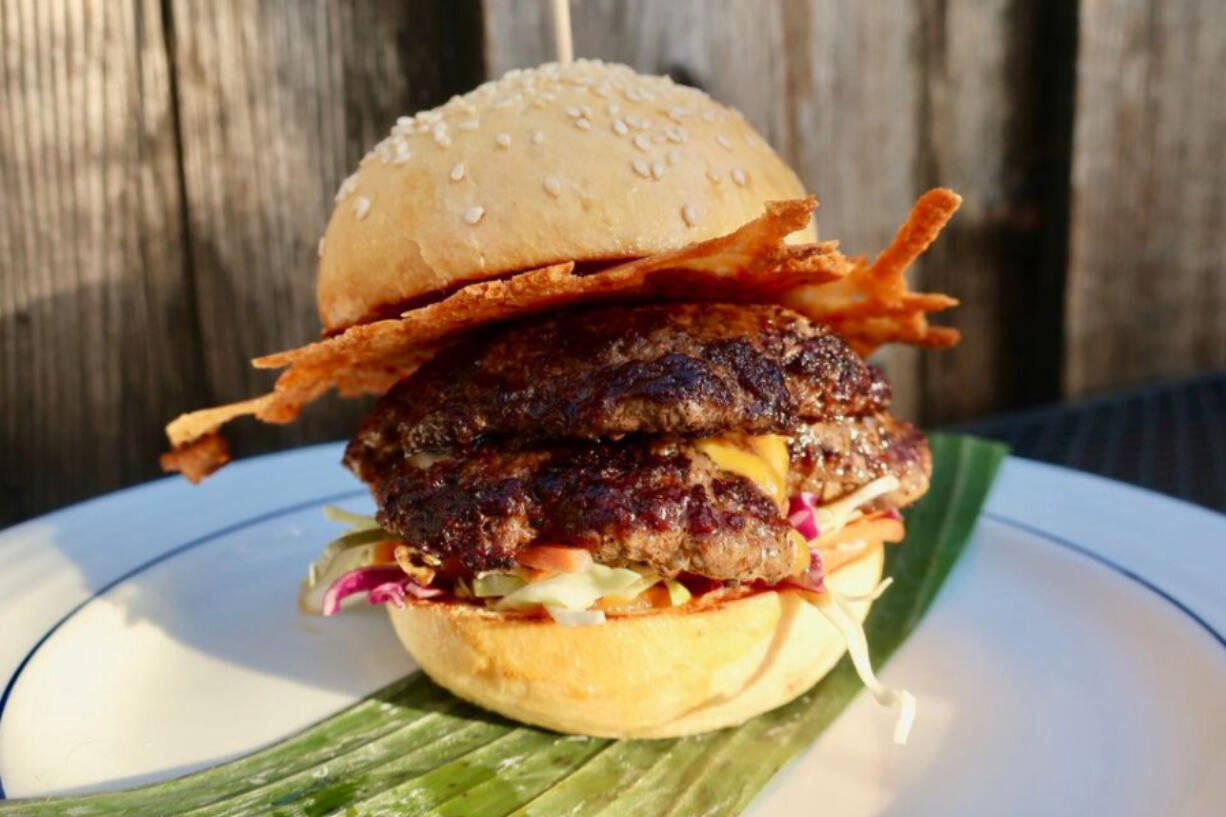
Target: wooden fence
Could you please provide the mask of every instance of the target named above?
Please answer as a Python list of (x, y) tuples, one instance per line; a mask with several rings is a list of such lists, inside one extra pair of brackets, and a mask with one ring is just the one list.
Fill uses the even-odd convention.
[[(246, 365), (258, 353), (299, 344), (319, 332), (313, 298), (315, 248), (339, 182), (399, 115), (436, 104), (491, 75), (551, 58), (552, 36), (544, 0), (228, 0), (0, 0), (0, 483), (0, 524), (155, 474), (163, 421), (182, 410), (259, 392), (270, 380)], [(576, 51), (693, 83), (742, 110), (821, 198), (820, 231), (858, 253), (881, 248), (919, 191), (940, 182), (967, 198), (954, 224), (916, 272), (925, 287), (954, 293), (965, 303), (947, 318), (967, 339), (953, 352), (925, 355), (895, 349), (886, 359), (903, 411), (932, 424), (1139, 381), (1226, 365), (1226, 7), (1214, 0), (882, 0), (573, 0)], [(234, 438), (239, 454), (346, 436), (365, 405), (332, 401), (285, 428), (243, 427)]]

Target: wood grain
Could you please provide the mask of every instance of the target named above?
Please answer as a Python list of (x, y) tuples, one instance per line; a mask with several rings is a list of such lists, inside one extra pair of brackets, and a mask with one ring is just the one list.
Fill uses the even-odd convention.
[(1061, 46), (1071, 38), (1072, 14), (1017, 0), (936, 0), (922, 4), (919, 74), (922, 78), (920, 186), (948, 185), (963, 195), (964, 203), (945, 234), (923, 260), (924, 286), (956, 295), (963, 303), (949, 313), (948, 322), (962, 331), (965, 341), (949, 353), (922, 356), (926, 422), (938, 424), (1057, 398), (1063, 253), (1063, 212), (1067, 183), (1067, 165), (1050, 155), (1067, 149), (1070, 110), (1064, 100), (1072, 72)]
[[(968, 341), (951, 352), (921, 355), (910, 349), (888, 350), (881, 358), (895, 387), (897, 411), (930, 422), (943, 422), (1057, 396), (1056, 348), (1020, 333), (1011, 307), (1018, 303), (1038, 312), (1041, 321), (1058, 326), (1061, 305), (1048, 289), (1060, 286), (1058, 260), (1050, 261), (1044, 232), (1064, 226), (1043, 221), (1039, 209), (1051, 200), (1049, 176), (1060, 182), (1061, 166), (1048, 161), (1045, 150), (1065, 132), (1030, 114), (1045, 105), (1047, 70), (1036, 70), (1038, 42), (1072, 23), (1015, 0), (859, 3), (824, 0), (737, 0), (716, 6), (696, 0), (665, 3), (600, 1), (577, 4), (573, 16), (577, 55), (625, 62), (645, 72), (665, 72), (698, 85), (740, 110), (788, 160), (823, 203), (818, 215), (822, 236), (838, 238), (847, 252), (873, 254), (886, 245), (919, 193), (933, 185), (953, 186), (967, 198), (949, 231), (913, 273), (916, 283), (958, 296), (964, 304), (941, 320), (962, 329)], [(527, 0), (486, 0), (488, 50), (491, 73), (552, 58), (551, 25), (541, 5)], [(1016, 354), (1028, 352), (1020, 368)]]
[[(586, 0), (574, 3), (575, 51), (696, 84), (743, 111), (821, 198), (820, 228), (850, 252), (873, 254), (885, 244), (919, 192), (934, 184), (954, 186), (967, 200), (948, 232), (914, 272), (914, 283), (964, 299), (946, 318), (967, 337), (955, 351), (937, 354), (895, 349), (883, 357), (902, 413), (933, 424), (1157, 377), (1226, 366), (1226, 161), (1226, 43), (1222, 4), (1211, 1), (1109, 0), (1038, 4), (1012, 0), (886, 0), (870, 3), (811, 0)], [(260, 392), (271, 378), (248, 368), (249, 357), (309, 340), (319, 332), (314, 303), (315, 248), (339, 182), (399, 115), (433, 105), (490, 75), (553, 58), (548, 4), (535, 0), (305, 0), (289, 3), (236, 0), (0, 0), (0, 412), (0, 524), (155, 474), (163, 422), (181, 410)], [(234, 446), (239, 455), (350, 434), (363, 406), (334, 400), (285, 429), (238, 426)]]
[[(838, 238), (848, 252), (871, 254), (883, 248), (915, 199), (916, 85), (909, 78), (909, 53), (915, 25), (910, 3), (866, 4), (739, 0), (720, 4), (717, 13), (703, 0), (666, 3), (601, 1), (576, 4), (573, 14), (576, 56), (623, 62), (645, 73), (667, 73), (679, 81), (701, 87), (717, 99), (739, 109), (762, 135), (790, 162), (821, 203), (818, 220), (822, 237)], [(486, 3), (490, 74), (553, 59), (553, 35), (546, 8), (529, 0), (491, 0)], [(896, 410), (915, 416), (919, 406), (915, 351), (899, 348), (882, 353), (881, 360), (895, 386)]]
[(1211, 0), (1189, 0), (1181, 3), (1105, 1), (1081, 4), (1068, 283), (1068, 343), (1065, 350), (1065, 388), (1072, 395), (1126, 383), (1226, 366), (1226, 163), (1221, 156), (1226, 139), (1226, 39), (1222, 32), (1222, 4)]
[(23, 516), (155, 475), (163, 419), (198, 403), (206, 396), (197, 361), (199, 342), (181, 248), (180, 205), (169, 75), (158, 2), (117, 3), (29, 0), (5, 0), (0, 7), (0, 181), (6, 194), (0, 204), (0, 503), (0, 527)]
[[(335, 189), (400, 115), (440, 104), (459, 80), (471, 85), (472, 77), (447, 77), (443, 49), (464, 48), (465, 40), (449, 41), (447, 3), (393, 1), (266, 3), (175, 0), (171, 3), (181, 119), (190, 265), (196, 278), (205, 371), (215, 401), (233, 401), (267, 390), (272, 376), (251, 370), (247, 362), (256, 355), (299, 345), (318, 336), (320, 327), (314, 300), (317, 243), (332, 209)], [(237, 426), (232, 440), (242, 453), (351, 435), (366, 403), (334, 400), (313, 406), (295, 425), (273, 429)]]

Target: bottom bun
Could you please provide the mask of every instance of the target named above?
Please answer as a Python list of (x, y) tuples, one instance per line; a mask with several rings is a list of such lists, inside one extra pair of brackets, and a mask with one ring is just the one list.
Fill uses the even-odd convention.
[[(614, 738), (662, 738), (689, 735), (734, 725), (793, 700), (827, 673), (846, 650), (842, 635), (799, 591), (781, 590), (758, 593), (697, 611), (673, 610), (611, 618), (604, 625), (565, 628), (547, 619), (505, 615), (467, 604), (414, 603), (388, 610), (397, 635), (422, 669), (436, 682), (459, 697), (516, 720), (563, 732)], [(884, 550), (879, 543), (826, 578), (828, 585), (845, 595), (868, 596), (880, 580)], [(860, 621), (867, 615), (870, 601), (850, 602)]]

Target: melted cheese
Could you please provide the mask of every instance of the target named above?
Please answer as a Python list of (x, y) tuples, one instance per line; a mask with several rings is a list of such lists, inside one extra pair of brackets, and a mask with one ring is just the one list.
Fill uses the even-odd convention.
[(786, 481), (789, 464), (787, 438), (779, 435), (746, 436), (736, 435), (726, 435), (699, 440), (695, 445), (697, 449), (709, 457), (719, 469), (735, 474), (751, 481), (768, 497), (781, 506), (786, 502), (787, 485)]

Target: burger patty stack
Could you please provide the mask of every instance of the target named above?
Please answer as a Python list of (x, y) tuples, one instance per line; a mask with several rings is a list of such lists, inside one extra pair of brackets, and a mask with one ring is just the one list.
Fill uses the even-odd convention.
[(173, 447), (162, 464), (198, 481), (228, 461), (220, 426), (242, 415), (285, 424), (328, 391), (380, 397), (344, 453), (344, 464), (372, 489), (375, 516), (329, 507), (326, 514), (349, 527), (310, 564), (299, 602), (304, 611), (328, 616), (362, 600), (384, 605), (401, 642), (428, 676), (462, 698), (515, 719), (567, 732), (620, 737), (675, 737), (729, 726), (790, 701), (817, 682), (847, 652), (875, 696), (906, 714), (909, 698), (876, 682), (860, 625), (883, 587), (884, 545), (904, 538), (901, 510), (926, 492), (932, 463), (921, 433), (889, 413), (890, 386), (863, 358), (887, 342), (949, 347), (958, 333), (927, 323), (926, 315), (957, 303), (946, 295), (910, 291), (903, 272), (935, 238), (961, 199), (940, 188), (924, 194), (890, 246), (872, 260), (844, 256), (834, 241), (817, 241), (813, 199), (789, 167), (737, 112), (692, 89), (614, 65), (581, 61), (509, 73), (435, 109), (402, 118), (341, 185), (320, 249), (316, 288), (323, 338), (255, 361), (256, 367), (283, 369), (269, 394), (180, 416), (166, 428)]
[[(381, 527), (402, 540), (401, 559), (435, 571), (433, 583), (462, 587), (487, 571), (531, 570), (544, 545), (582, 548), (596, 564), (649, 571), (660, 578), (680, 579), (687, 589), (773, 585), (803, 579), (820, 560), (789, 520), (789, 498), (804, 495), (827, 504), (876, 482), (886, 489), (859, 508), (863, 522), (890, 515), (925, 493), (931, 460), (920, 432), (889, 414), (890, 386), (833, 333), (778, 305), (681, 304), (582, 309), (498, 328), (459, 344), (395, 386), (380, 401), (346, 451), (346, 465), (373, 489)], [(621, 599), (619, 609), (651, 607), (652, 598)], [(848, 557), (846, 548), (826, 554), (826, 564)]]

